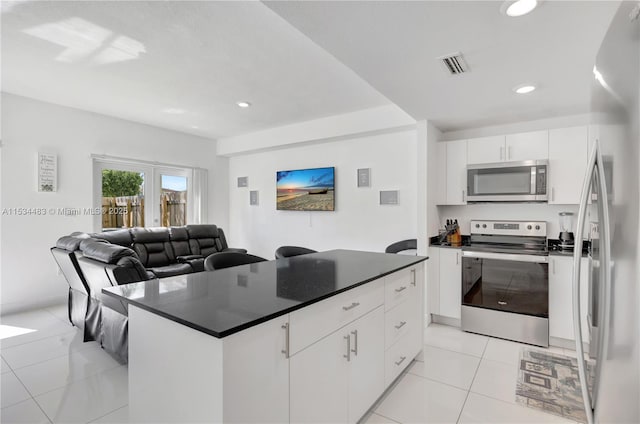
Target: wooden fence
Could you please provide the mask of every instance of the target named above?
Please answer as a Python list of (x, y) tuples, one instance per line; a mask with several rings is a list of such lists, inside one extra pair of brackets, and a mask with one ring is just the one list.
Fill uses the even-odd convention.
[[(102, 228), (120, 228), (141, 227), (145, 226), (144, 214), (145, 210), (145, 200), (143, 196), (125, 196), (121, 197), (102, 197)], [(160, 210), (161, 216), (161, 226), (181, 226), (186, 225), (187, 211), (187, 193), (167, 190), (163, 190), (161, 194)]]
[(177, 191), (163, 190), (161, 194), (161, 225), (166, 227), (171, 226), (181, 226), (186, 225), (187, 199), (187, 192), (181, 191)]

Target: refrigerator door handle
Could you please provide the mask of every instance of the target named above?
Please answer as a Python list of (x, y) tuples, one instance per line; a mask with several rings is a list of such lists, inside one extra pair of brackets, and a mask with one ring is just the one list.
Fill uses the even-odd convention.
[[(587, 383), (587, 372), (584, 357), (581, 322), (580, 297), (580, 263), (582, 254), (581, 249), (574, 249), (574, 258), (572, 278), (573, 288), (573, 296), (572, 300), (573, 308), (574, 333), (576, 345), (576, 350), (579, 376), (584, 406), (587, 418), (587, 424), (593, 424), (593, 415), (592, 404), (589, 393)], [(581, 193), (577, 224), (574, 245), (577, 246), (582, 246), (583, 240), (583, 233), (587, 209), (589, 192), (596, 166), (596, 159), (599, 148), (598, 141), (596, 140), (592, 153), (589, 159), (588, 165)]]

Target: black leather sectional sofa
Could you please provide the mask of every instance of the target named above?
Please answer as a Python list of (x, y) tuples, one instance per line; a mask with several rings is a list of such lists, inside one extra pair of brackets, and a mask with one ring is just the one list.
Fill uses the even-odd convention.
[(223, 230), (215, 225), (188, 225), (183, 227), (135, 228), (95, 233), (75, 233), (59, 238), (51, 251), (69, 285), (68, 312), (71, 323), (83, 331), (84, 341), (98, 341), (103, 348), (122, 363), (126, 363), (128, 358), (127, 307), (102, 294), (102, 288), (159, 278), (204, 271), (204, 260), (211, 254), (224, 251), (238, 251), (247, 253), (245, 249), (229, 249)]

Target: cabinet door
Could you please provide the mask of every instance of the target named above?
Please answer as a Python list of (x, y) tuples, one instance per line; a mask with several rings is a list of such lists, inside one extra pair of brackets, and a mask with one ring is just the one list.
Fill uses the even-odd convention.
[(446, 179), (447, 165), (447, 142), (438, 142), (436, 147), (437, 161), (437, 173), (435, 176), (438, 180), (436, 184), (436, 205), (447, 205), (447, 183)]
[(467, 140), (447, 141), (446, 154), (447, 159), (446, 164), (446, 173), (447, 205), (461, 205), (466, 204), (467, 177), (466, 176), (467, 154)]
[(347, 328), (351, 339), (351, 356), (349, 364), (349, 401), (348, 414), (350, 423), (356, 423), (374, 403), (384, 390), (384, 354), (385, 350), (384, 333), (384, 307), (380, 306), (358, 320)]
[[(575, 340), (573, 322), (573, 287), (572, 283), (573, 261), (573, 257), (568, 257), (550, 256), (549, 287), (549, 336), (569, 340)], [(583, 341), (588, 342), (587, 312), (588, 300), (588, 263), (586, 258), (581, 259), (581, 294), (580, 298), (581, 308), (581, 320)]]
[(348, 334), (344, 328), (333, 333), (294, 355), (290, 359), (290, 422), (303, 423), (307, 422), (342, 423), (348, 422), (348, 380), (349, 364), (343, 355), (347, 355), (347, 342), (344, 337)]
[(468, 164), (478, 164), (504, 162), (505, 158), (505, 136), (492, 136), (472, 139), (468, 140), (467, 149), (468, 154), (467, 159)]
[(548, 130), (514, 134), (510, 134), (506, 136), (506, 161), (516, 161), (537, 160), (548, 159)]
[(549, 167), (548, 174), (549, 204), (579, 204), (583, 180), (586, 172), (588, 147), (588, 131), (586, 126), (569, 128), (553, 129), (549, 131)]
[(427, 271), (427, 275), (426, 298), (427, 302), (425, 305), (428, 314), (433, 314), (440, 315), (440, 310), (439, 287), (440, 281), (439, 272), (440, 266), (439, 262), (440, 258), (440, 247), (429, 247), (428, 252), (429, 259), (426, 263)]
[(440, 277), (439, 293), (440, 301), (440, 315), (452, 318), (461, 319), (461, 251), (457, 249), (440, 248), (440, 267), (439, 271)]
[(224, 355), (223, 359), (224, 385), (224, 422), (289, 422), (289, 361), (282, 351), (286, 349), (286, 331), (289, 318), (285, 315), (235, 334), (224, 339)]

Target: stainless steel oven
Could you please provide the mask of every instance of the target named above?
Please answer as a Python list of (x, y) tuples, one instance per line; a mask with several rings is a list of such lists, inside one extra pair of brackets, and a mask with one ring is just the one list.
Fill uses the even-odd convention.
[(487, 221), (471, 221), (471, 245), (462, 249), (462, 311), (461, 324), (464, 331), (474, 332), (541, 346), (548, 346), (549, 337), (548, 328), (548, 301), (549, 285), (548, 253), (546, 247), (546, 222)]
[(540, 160), (536, 161), (508, 162), (467, 166), (467, 202), (488, 202), (492, 201), (503, 202), (515, 201), (544, 202), (548, 200), (547, 189), (548, 161)]

